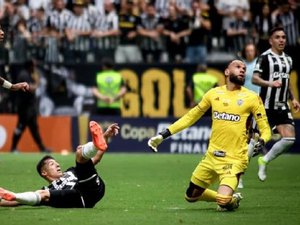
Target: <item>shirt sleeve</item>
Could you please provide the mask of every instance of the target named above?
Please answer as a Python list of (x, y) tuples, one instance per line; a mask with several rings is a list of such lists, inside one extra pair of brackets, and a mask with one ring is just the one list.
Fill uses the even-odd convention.
[(253, 112), (252, 112), (254, 116), (256, 122), (260, 133), (260, 137), (265, 141), (266, 144), (271, 138), (271, 129), (269, 124), (268, 121), (265, 109), (262, 101), (260, 97), (259, 96), (255, 96), (258, 98), (258, 101), (252, 101), (256, 104), (255, 105)]

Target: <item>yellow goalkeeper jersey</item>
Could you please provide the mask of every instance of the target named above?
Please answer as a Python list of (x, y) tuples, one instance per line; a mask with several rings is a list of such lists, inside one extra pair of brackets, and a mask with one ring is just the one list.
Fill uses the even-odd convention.
[(231, 91), (227, 90), (226, 85), (214, 88), (207, 92), (197, 106), (193, 108), (186, 114), (171, 125), (168, 128), (172, 135), (192, 125), (199, 120), (210, 107), (212, 111), (212, 130), (211, 137), (209, 142), (208, 151), (214, 152), (215, 151), (221, 151), (225, 152), (226, 156), (230, 158), (244, 160), (248, 159), (247, 151), (248, 147), (247, 140), (248, 136), (247, 127), (247, 121), (250, 115), (253, 115), (256, 121), (260, 133), (260, 137), (266, 142), (271, 138), (271, 131), (263, 104), (260, 97), (252, 91), (244, 87), (238, 90)]

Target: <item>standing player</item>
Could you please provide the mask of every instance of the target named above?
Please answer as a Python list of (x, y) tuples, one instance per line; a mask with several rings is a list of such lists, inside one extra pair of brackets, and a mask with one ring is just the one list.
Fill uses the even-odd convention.
[(37, 170), (41, 177), (48, 181), (50, 185), (34, 192), (14, 193), (0, 187), (0, 206), (7, 206), (30, 205), (34, 206), (43, 205), (61, 208), (92, 208), (97, 202), (101, 200), (105, 192), (105, 184), (98, 174), (94, 166), (99, 163), (103, 155), (107, 148), (107, 142), (108, 138), (112, 137), (118, 133), (119, 129), (117, 124), (111, 124), (103, 134), (100, 125), (94, 121), (91, 121), (89, 125), (93, 141), (77, 147), (76, 156), (76, 166), (70, 168), (66, 171), (62, 173), (59, 163), (51, 156), (46, 155), (41, 159), (37, 165)]
[[(246, 66), (241, 60), (232, 60), (224, 71), (226, 79), (226, 85), (214, 88), (208, 91), (203, 97), (199, 104), (193, 108), (185, 115), (156, 136), (151, 138), (148, 142), (149, 147), (155, 152), (157, 152), (157, 148), (162, 141), (168, 137), (181, 131), (186, 128), (191, 126), (201, 118), (207, 110), (211, 108), (212, 112), (212, 131), (207, 152), (192, 174), (189, 186), (186, 191), (186, 200), (189, 202), (204, 201), (216, 202), (220, 211), (233, 210), (239, 207), (241, 196), (239, 193), (234, 193), (237, 187), (239, 178), (245, 171), (248, 165), (247, 122), (249, 115), (253, 115), (257, 123), (261, 133), (261, 137), (258, 142), (256, 148), (260, 147), (270, 139), (271, 135), (271, 131), (267, 119), (265, 110), (260, 97), (242, 86), (245, 80), (245, 74)], [(219, 181), (219, 186), (217, 192), (207, 188), (216, 181)]]
[[(27, 91), (29, 90), (29, 86), (28, 83), (24, 82), (22, 82), (14, 84), (11, 83), (0, 76), (0, 85), (5, 88), (13, 91), (19, 91), (17, 90)], [(4, 30), (3, 32), (1, 25), (0, 28), (0, 41), (1, 43), (4, 39)]]
[(50, 150), (46, 148), (42, 140), (39, 129), (38, 122), (38, 114), (39, 114), (38, 110), (36, 92), (40, 84), (40, 74), (34, 59), (30, 59), (24, 63), (24, 69), (20, 71), (17, 77), (18, 81), (24, 81), (30, 84), (30, 87), (27, 93), (18, 92), (16, 96), (16, 100), (18, 120), (16, 127), (13, 134), (12, 141), (11, 152), (17, 153), (19, 152), (17, 148), (19, 142), (21, 138), (25, 131), (26, 127), (28, 127), (31, 134), (40, 151), (46, 153), (50, 153)]
[(282, 27), (275, 27), (269, 31), (269, 41), (271, 48), (263, 53), (259, 58), (255, 67), (252, 82), (257, 85), (261, 86), (260, 95), (263, 100), (269, 122), (272, 128), (276, 130), (281, 136), (281, 139), (275, 143), (266, 155), (258, 158), (259, 169), (258, 174), (259, 179), (263, 181), (267, 178), (266, 171), (267, 164), (281, 154), (291, 148), (295, 141), (295, 133), (294, 122), (288, 102), (290, 100), (293, 108), (298, 112), (300, 108), (300, 104), (295, 98), (290, 85), (290, 73), (292, 69), (292, 58), (283, 52), (286, 44), (286, 35)]

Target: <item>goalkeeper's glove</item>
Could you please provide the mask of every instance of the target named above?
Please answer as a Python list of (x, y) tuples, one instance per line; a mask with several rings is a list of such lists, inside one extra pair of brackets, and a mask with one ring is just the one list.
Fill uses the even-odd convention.
[(153, 152), (158, 152), (157, 148), (162, 142), (162, 141), (171, 135), (170, 131), (167, 129), (163, 131), (159, 133), (160, 134), (149, 139), (148, 144), (148, 145)]
[(148, 145), (153, 152), (158, 152), (157, 148), (161, 143), (163, 140), (163, 136), (159, 134), (159, 135), (153, 137), (149, 139), (148, 144)]
[(254, 145), (253, 153), (253, 157), (261, 153), (261, 151), (262, 153), (265, 146), (265, 143), (263, 139), (259, 138), (258, 139)]

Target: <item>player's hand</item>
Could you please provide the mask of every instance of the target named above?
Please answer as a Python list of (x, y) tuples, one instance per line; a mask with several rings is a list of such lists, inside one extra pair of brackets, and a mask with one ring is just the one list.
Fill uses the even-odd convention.
[(273, 80), (272, 87), (279, 88), (282, 86), (282, 82), (278, 81), (280, 80), (275, 80), (274, 82)]
[(295, 99), (294, 99), (290, 102), (292, 102), (292, 105), (295, 111), (295, 112), (299, 112), (300, 108), (300, 103)]
[(257, 155), (262, 152), (265, 146), (265, 143), (263, 139), (259, 138), (258, 138), (257, 142), (254, 144), (253, 155), (253, 157)]
[(1, 27), (0, 25), (0, 41), (2, 42), (4, 39), (4, 32)]
[(20, 91), (28, 92), (30, 89), (30, 87), (28, 83), (26, 82), (22, 82), (14, 84), (13, 84), (11, 88), (12, 91), (17, 91), (22, 90)]
[(110, 125), (106, 130), (104, 134), (105, 138), (109, 138), (117, 135), (119, 132), (120, 127), (119, 127), (117, 123), (114, 123)]
[(153, 152), (158, 152), (157, 147), (161, 144), (163, 140), (163, 136), (159, 134), (159, 135), (153, 137), (149, 139), (148, 144), (148, 145)]

